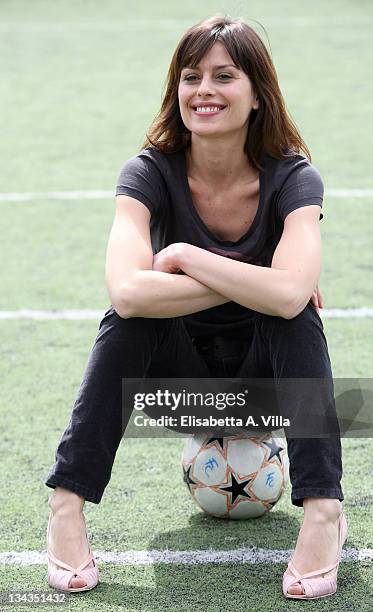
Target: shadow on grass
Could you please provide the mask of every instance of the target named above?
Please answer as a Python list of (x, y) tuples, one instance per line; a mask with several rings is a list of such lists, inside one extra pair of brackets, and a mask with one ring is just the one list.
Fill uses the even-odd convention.
[[(277, 564), (221, 563), (186, 565), (155, 564), (151, 568), (142, 566), (123, 566), (107, 565), (101, 572), (101, 584), (88, 596), (93, 608), (96, 603), (104, 602), (108, 609), (121, 605), (124, 609), (151, 612), (170, 610), (177, 612), (189, 611), (282, 612), (299, 609), (299, 602), (285, 599), (282, 594), (282, 575), (287, 566), (286, 562)], [(191, 516), (188, 527), (156, 535), (149, 543), (148, 550), (184, 550), (231, 549), (247, 548), (251, 546), (283, 550), (284, 533), (288, 544), (285, 548), (290, 549), (294, 547), (299, 529), (298, 520), (278, 511), (259, 518), (245, 521), (228, 521), (216, 519), (201, 513)], [(341, 565), (338, 577), (338, 592), (334, 596), (307, 602), (307, 609), (313, 610), (344, 611), (356, 609), (356, 601), (359, 600), (359, 611), (369, 611), (373, 609), (369, 593), (369, 585), (356, 562), (346, 562)], [(148, 585), (151, 581), (155, 587), (139, 587), (139, 577), (151, 571), (153, 577), (147, 577)], [(222, 542), (222, 530), (226, 546), (216, 546), (217, 541)], [(118, 579), (119, 573), (123, 576), (123, 584)], [(348, 547), (353, 547), (353, 543), (348, 541)], [(263, 535), (270, 532), (270, 537)]]

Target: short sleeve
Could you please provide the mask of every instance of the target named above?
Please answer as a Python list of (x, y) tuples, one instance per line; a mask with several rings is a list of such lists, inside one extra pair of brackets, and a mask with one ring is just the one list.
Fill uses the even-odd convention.
[(130, 159), (125, 163), (120, 172), (117, 183), (116, 190), (116, 195), (126, 195), (134, 198), (142, 202), (149, 210), (152, 216), (158, 214), (165, 199), (167, 188), (159, 166), (149, 153), (145, 151)]
[[(307, 205), (318, 205), (322, 207), (324, 192), (324, 185), (320, 174), (318, 170), (304, 158), (297, 157), (297, 161), (293, 162), (293, 166), (283, 179), (278, 191), (277, 202), (277, 213), (283, 222), (287, 215), (294, 210)], [(324, 217), (320, 212), (320, 220)]]

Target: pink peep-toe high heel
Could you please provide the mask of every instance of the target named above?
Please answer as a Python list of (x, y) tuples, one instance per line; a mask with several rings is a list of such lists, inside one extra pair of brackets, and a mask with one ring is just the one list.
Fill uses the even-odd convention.
[[(283, 576), (283, 593), (286, 598), (301, 599), (316, 599), (328, 596), (334, 594), (337, 589), (337, 575), (342, 553), (342, 548), (347, 536), (347, 521), (342, 511), (339, 518), (339, 541), (337, 559), (335, 563), (327, 567), (301, 575), (297, 570), (292, 562), (289, 562), (288, 567)], [(299, 583), (303, 589), (303, 594), (292, 594), (288, 593), (288, 588)], [(322, 577), (322, 575), (333, 570), (333, 574), (327, 577)]]
[[(52, 587), (59, 590), (71, 593), (91, 590), (99, 583), (99, 572), (89, 544), (89, 554), (83, 563), (79, 567), (74, 568), (55, 557), (50, 549), (49, 542), (50, 524), (52, 515), (50, 514), (49, 518), (47, 534), (48, 575), (48, 584)], [(80, 577), (86, 582), (86, 586), (78, 588), (73, 588), (68, 586), (72, 577)], [(87, 567), (92, 562), (94, 567)]]

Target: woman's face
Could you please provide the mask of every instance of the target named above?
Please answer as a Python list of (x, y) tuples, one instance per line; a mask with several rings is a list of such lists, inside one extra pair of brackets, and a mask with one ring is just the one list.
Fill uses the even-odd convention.
[[(200, 136), (221, 136), (239, 130), (247, 130), (249, 116), (252, 109), (257, 109), (259, 105), (254, 92), (249, 78), (244, 71), (235, 67), (232, 59), (222, 43), (216, 42), (202, 59), (196, 68), (186, 68), (182, 69), (178, 90), (178, 94), (180, 111), (183, 122), (187, 129)], [(206, 112), (202, 108), (211, 108)]]

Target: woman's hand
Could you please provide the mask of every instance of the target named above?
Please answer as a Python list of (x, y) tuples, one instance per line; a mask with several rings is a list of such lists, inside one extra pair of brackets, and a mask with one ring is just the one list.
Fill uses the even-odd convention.
[(166, 272), (164, 273), (176, 274), (180, 271), (181, 267), (181, 258), (185, 251), (186, 243), (173, 243), (163, 249), (153, 257), (153, 271)]
[(317, 311), (324, 306), (323, 304), (323, 300), (318, 286), (317, 286), (314, 291), (311, 297), (311, 304), (315, 307)]

